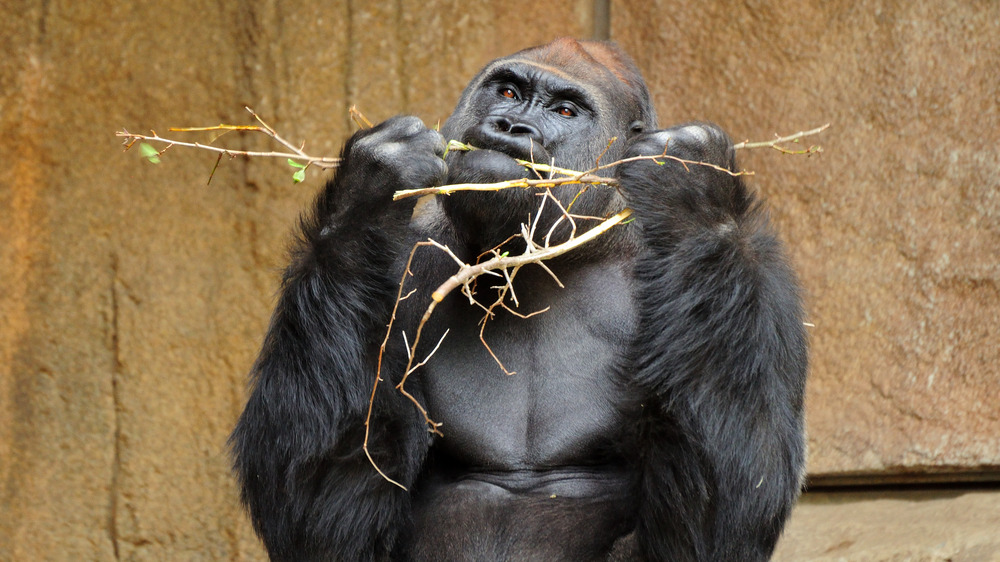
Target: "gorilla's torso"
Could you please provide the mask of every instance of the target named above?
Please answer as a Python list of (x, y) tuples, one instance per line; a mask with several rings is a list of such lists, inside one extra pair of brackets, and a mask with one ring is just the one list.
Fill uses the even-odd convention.
[[(549, 309), (524, 319), (497, 307), (484, 332), (485, 346), (478, 336), (485, 311), (456, 290), (439, 305), (424, 336), (429, 348), (446, 329), (451, 331), (419, 374), (431, 419), (442, 424), (417, 499), (416, 536), (446, 535), (446, 540), (434, 540), (434, 544), (450, 544), (446, 559), (585, 559), (604, 556), (616, 538), (628, 531), (629, 477), (624, 461), (617, 453), (624, 430), (623, 392), (616, 376), (636, 322), (629, 260), (581, 266), (552, 266), (565, 289), (536, 265), (520, 269), (513, 285), (532, 288), (515, 294), (519, 302), (504, 301), (521, 315)], [(478, 279), (477, 298), (487, 307), (495, 301), (497, 279), (485, 276)], [(542, 508), (550, 513), (549, 525), (526, 530), (517, 521)], [(476, 520), (476, 527), (442, 529), (434, 523), (443, 520)], [(422, 552), (419, 544), (412, 547), (414, 559), (441, 559), (442, 552)], [(511, 374), (506, 374), (489, 352), (493, 352)]]
[[(506, 303), (520, 315), (537, 314), (522, 319), (497, 306), (483, 333), (486, 345), (478, 338), (485, 312), (456, 291), (436, 310), (435, 317), (448, 319), (449, 333), (421, 375), (431, 415), (446, 436), (436, 444), (464, 465), (499, 470), (537, 469), (593, 463), (591, 451), (603, 444), (594, 441), (613, 439), (608, 431), (619, 424), (619, 392), (614, 371), (631, 338), (631, 327), (635, 325), (630, 282), (622, 264), (597, 264), (581, 269), (560, 271), (559, 277), (566, 287), (561, 289), (549, 275), (536, 266), (525, 266), (515, 279), (515, 290), (522, 280), (532, 291), (516, 292), (519, 307), (508, 299)], [(476, 297), (488, 307), (496, 292), (483, 286), (497, 284), (498, 278), (481, 276)], [(505, 374), (497, 360), (513, 374)]]

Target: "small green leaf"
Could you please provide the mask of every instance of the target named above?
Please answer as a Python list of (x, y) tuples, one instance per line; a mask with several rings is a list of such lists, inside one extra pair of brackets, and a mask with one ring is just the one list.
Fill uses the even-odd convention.
[(305, 171), (304, 167), (294, 173), (292, 177), (294, 183), (299, 183), (305, 180)]
[(306, 165), (297, 162), (289, 158), (287, 161), (290, 166), (303, 170), (305, 169)]
[(141, 156), (145, 158), (150, 162), (154, 164), (160, 163), (159, 153), (154, 147), (147, 143), (144, 142), (139, 145)]

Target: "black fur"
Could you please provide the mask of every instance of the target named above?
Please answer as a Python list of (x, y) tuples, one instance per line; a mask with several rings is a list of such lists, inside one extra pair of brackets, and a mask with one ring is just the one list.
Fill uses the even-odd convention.
[[(643, 550), (649, 560), (767, 560), (798, 492), (804, 459), (802, 401), (807, 354), (795, 277), (786, 264), (778, 241), (768, 227), (766, 212), (740, 179), (709, 168), (668, 161), (660, 168), (646, 161), (622, 168), (620, 178), (627, 187), (647, 243), (636, 264), (639, 309), (638, 334), (630, 356), (643, 405), (640, 442), (642, 483), (639, 532), (644, 537)], [(670, 154), (735, 169), (730, 140), (715, 126), (696, 124), (636, 139), (630, 154), (649, 153), (669, 142)]]
[[(807, 357), (797, 285), (761, 204), (739, 178), (705, 166), (637, 161), (616, 168), (621, 189), (591, 188), (573, 204), (579, 215), (607, 216), (629, 205), (637, 218), (575, 253), (548, 264), (566, 289), (537, 267), (522, 268), (514, 283), (520, 312), (549, 311), (526, 319), (500, 313), (486, 324), (485, 339), (512, 375), (505, 375), (478, 337), (484, 310), (456, 292), (440, 303), (424, 333), (418, 355), (423, 358), (449, 328), (440, 349), (407, 383), (445, 435), (432, 439), (418, 410), (393, 388), (406, 364), (401, 331), (411, 339), (433, 289), (455, 271), (454, 262), (435, 248), (418, 251), (408, 283), (417, 292), (401, 303), (385, 358), (371, 422), (370, 448), (378, 467), (409, 490), (393, 485), (378, 474), (361, 450), (380, 346), (411, 245), (426, 236), (448, 245), (466, 263), (509, 238), (538, 210), (538, 194), (527, 190), (457, 194), (432, 201), (411, 221), (412, 203), (391, 202), (392, 191), (463, 181), (492, 182), (527, 173), (509, 158), (530, 158), (576, 169), (589, 168), (616, 136), (602, 163), (625, 156), (667, 154), (735, 169), (731, 140), (715, 126), (699, 123), (660, 131), (641, 76), (626, 55), (610, 44), (561, 40), (490, 63), (470, 84), (442, 133), (484, 149), (441, 157), (444, 139), (413, 118), (399, 117), (353, 136), (343, 149), (344, 162), (303, 223), (266, 340), (251, 376), (253, 390), (231, 439), (237, 476), (256, 529), (274, 560), (650, 560), (746, 561), (768, 559), (798, 492), (804, 457), (802, 407)], [(497, 298), (493, 281), (481, 278), (475, 298), (487, 306)], [(550, 204), (539, 231), (544, 233), (559, 216)], [(577, 195), (575, 187), (555, 191), (566, 204)]]

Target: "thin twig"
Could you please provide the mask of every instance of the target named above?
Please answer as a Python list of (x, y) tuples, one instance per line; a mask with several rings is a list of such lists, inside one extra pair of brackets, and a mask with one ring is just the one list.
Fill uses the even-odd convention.
[(568, 252), (592, 240), (626, 219), (632, 214), (632, 209), (626, 208), (577, 237), (558, 245), (538, 250), (529, 255), (499, 257), (463, 269), (444, 282), (430, 295), (434, 301), (439, 302), (455, 288), (467, 282), (484, 271), (517, 266), (555, 258)]
[(265, 133), (280, 144), (288, 148), (297, 154), (298, 154), (300, 159), (313, 160), (310, 156), (304, 152), (305, 143), (304, 142), (299, 146), (297, 147), (280, 136), (276, 131), (276, 130), (263, 121), (263, 119), (253, 110), (248, 106), (243, 106), (263, 128)]
[(302, 154), (273, 151), (248, 151), (217, 147), (196, 142), (192, 143), (161, 137), (151, 129), (151, 135), (146, 135), (128, 132), (124, 129), (115, 133), (116, 137), (124, 138), (124, 150), (128, 150), (137, 141), (159, 142), (167, 145), (163, 150), (159, 151), (161, 155), (173, 146), (177, 146), (201, 149), (230, 156), (290, 158), (304, 161), (325, 168), (336, 167), (341, 162), (339, 158), (304, 156)]
[(358, 109), (356, 105), (352, 105), (349, 110), (349, 114), (354, 122), (358, 125), (360, 129), (366, 129), (371, 128), (374, 126), (370, 120)]
[(830, 127), (830, 122), (812, 130), (800, 132), (790, 135), (784, 137), (780, 137), (770, 141), (752, 142), (748, 140), (734, 145), (734, 149), (773, 148), (784, 151), (784, 150), (777, 146), (780, 143), (794, 142), (801, 138), (821, 133)]
[(497, 191), (510, 188), (548, 188), (570, 184), (619, 186), (619, 181), (615, 178), (596, 176), (594, 172), (631, 162), (649, 160), (659, 163), (661, 159), (678, 162), (687, 168), (692, 165), (703, 166), (734, 176), (753, 175), (753, 172), (745, 171), (735, 172), (726, 168), (705, 162), (689, 160), (666, 154), (662, 154), (624, 158), (608, 164), (600, 165), (583, 172), (515, 159), (517, 163), (530, 169), (540, 171), (549, 171), (565, 175), (567, 177), (538, 179), (517, 179), (491, 183), (467, 183), (397, 191), (393, 194), (393, 201), (407, 198), (435, 194), (449, 195), (458, 191)]
[(160, 155), (172, 146), (179, 146), (202, 149), (218, 153), (221, 155), (253, 157), (265, 157), (286, 158), (303, 161), (308, 165), (314, 165), (324, 168), (334, 168), (341, 162), (339, 158), (311, 156), (304, 151), (304, 144), (297, 146), (288, 141), (278, 134), (276, 130), (265, 122), (251, 107), (244, 106), (245, 110), (250, 113), (259, 125), (236, 125), (220, 124), (215, 126), (199, 127), (172, 127), (168, 130), (175, 132), (201, 132), (222, 131), (223, 133), (232, 131), (257, 132), (264, 134), (291, 151), (291, 153), (275, 151), (247, 151), (213, 146), (208, 144), (187, 142), (169, 138), (160, 137), (154, 130), (151, 135), (146, 135), (131, 133), (124, 129), (116, 132), (116, 136), (124, 139), (123, 144), (126, 151), (137, 141), (145, 141), (162, 143), (168, 145), (157, 154)]

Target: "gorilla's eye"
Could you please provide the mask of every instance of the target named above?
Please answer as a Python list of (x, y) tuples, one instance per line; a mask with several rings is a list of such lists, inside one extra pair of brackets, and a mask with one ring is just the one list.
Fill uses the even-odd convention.
[(576, 112), (571, 108), (566, 106), (563, 106), (556, 109), (558, 114), (567, 117), (572, 117), (576, 116)]
[(512, 88), (508, 87), (503, 87), (505, 88), (501, 88), (500, 93), (502, 96), (511, 99), (517, 99), (517, 94)]

